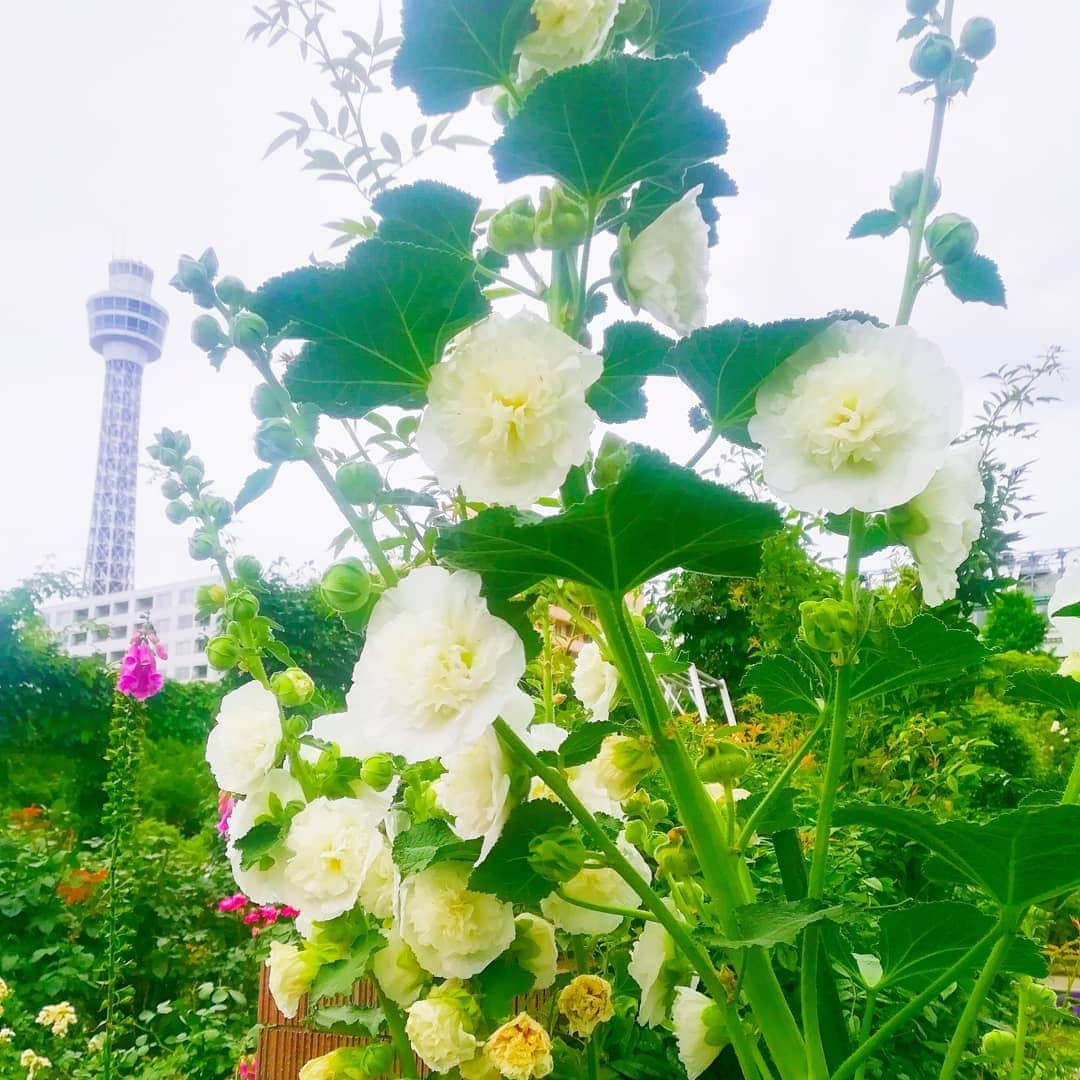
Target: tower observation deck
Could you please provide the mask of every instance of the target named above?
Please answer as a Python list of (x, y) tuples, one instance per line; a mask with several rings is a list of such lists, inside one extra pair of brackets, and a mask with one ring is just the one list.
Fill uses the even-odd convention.
[(90, 344), (105, 360), (106, 370), (93, 501), (85, 567), (85, 587), (89, 594), (109, 594), (134, 588), (135, 513), (142, 375), (144, 366), (160, 358), (168, 321), (167, 311), (150, 298), (154, 272), (143, 263), (128, 259), (114, 259), (109, 264), (109, 289), (88, 298), (87, 305)]

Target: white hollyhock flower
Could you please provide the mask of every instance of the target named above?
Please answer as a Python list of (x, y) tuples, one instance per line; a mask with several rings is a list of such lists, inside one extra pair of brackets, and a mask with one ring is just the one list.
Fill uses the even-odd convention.
[[(610, 761), (604, 761), (603, 743), (601, 753), (594, 759), (582, 765), (566, 770), (566, 777), (572, 791), (591, 813), (603, 813), (619, 820), (626, 819), (621, 804), (622, 786)], [(558, 795), (543, 795), (557, 801)]]
[(441, 863), (403, 880), (399, 893), (399, 932), (423, 967), (437, 976), (445, 978), (468, 978), (483, 970), (513, 943), (516, 933), (512, 905), (498, 900), (494, 895), (469, 890), (467, 885), (472, 866), (458, 863)]
[[(362, 760), (383, 750), (376, 737), (372, 726), (364, 721), (363, 714), (351, 710), (341, 713), (323, 714), (312, 721), (311, 732), (314, 737), (337, 745), (343, 755), (354, 757)], [(317, 761), (321, 754), (317, 748), (302, 745), (301, 753), (305, 760)], [(388, 790), (388, 803), (392, 801), (393, 789), (393, 784)]]
[(607, 720), (611, 705), (618, 688), (619, 680), (617, 669), (602, 658), (599, 647), (591, 640), (582, 646), (575, 659), (572, 681), (574, 693), (589, 712), (593, 721), (602, 722)]
[(518, 635), (507, 623), (491, 615), (480, 594), (481, 577), (463, 570), (452, 574), (440, 567), (426, 566), (414, 570), (378, 599), (369, 622), (366, 643), (354, 671), (354, 683), (347, 697), (348, 715), (369, 732), (372, 742), (413, 762), (456, 753), (477, 740), (499, 716), (516, 728), (523, 728), (533, 714), (532, 700), (517, 685), (525, 670), (524, 648)]
[(714, 1061), (728, 1040), (723, 1034), (722, 1013), (710, 998), (696, 990), (680, 986), (675, 992), (675, 1000), (672, 1009), (672, 1023), (677, 1043), (679, 1059), (687, 1073), (688, 1080), (696, 1080)]
[(272, 866), (263, 871), (255, 865), (245, 870), (241, 866), (241, 853), (236, 842), (248, 833), (259, 818), (268, 813), (271, 796), (276, 796), (283, 807), (293, 801), (304, 801), (302, 787), (285, 769), (272, 769), (261, 782), (251, 788), (247, 797), (236, 802), (229, 817), (227, 851), (234, 879), (242, 892), (258, 904), (282, 903), (284, 856), (279, 853)]
[[(615, 870), (608, 868), (586, 869), (580, 871), (560, 888), (566, 896), (611, 907), (636, 908), (639, 903), (638, 895)], [(560, 929), (569, 933), (597, 936), (613, 933), (624, 920), (620, 916), (579, 907), (553, 891), (540, 905), (542, 914)], [(648, 864), (636, 849), (621, 835), (616, 844), (631, 864), (647, 881), (652, 879)]]
[(981, 513), (979, 508), (986, 496), (979, 468), (980, 452), (973, 443), (950, 450), (943, 465), (934, 475), (925, 489), (907, 504), (910, 526), (903, 537), (916, 562), (926, 604), (934, 607), (955, 596), (958, 587), (957, 570), (966, 558), (981, 529)]
[(536, 754), (544, 751), (557, 752), (569, 734), (568, 730), (552, 723), (538, 723), (530, 726), (522, 737), (531, 750)]
[(604, 361), (538, 316), (525, 310), (510, 318), (494, 314), (459, 334), (447, 358), (432, 370), (427, 406), (415, 438), (418, 451), (446, 489), (460, 486), (469, 499), (528, 508), (539, 498), (550, 494), (560, 486), (570, 468), (585, 460), (596, 416), (586, 403), (586, 390), (600, 377)]
[[(640, 1001), (638, 1013), (638, 1023), (643, 1026), (656, 1027), (664, 1022), (671, 1004), (674, 987), (673, 980), (665, 973), (677, 956), (674, 940), (663, 926), (656, 922), (647, 922), (631, 950), (628, 973), (640, 989)], [(674, 905), (670, 898), (665, 898), (664, 904), (674, 912)]]
[(327, 922), (349, 910), (356, 904), (365, 880), (386, 843), (377, 828), (380, 817), (378, 806), (361, 799), (349, 798), (332, 800), (321, 796), (314, 800), (294, 817), (283, 845), (284, 853), (281, 887), (283, 901), (299, 910), (308, 922)]
[(311, 950), (303, 950), (292, 944), (272, 941), (266, 965), (269, 969), (269, 990), (278, 1009), (288, 1020), (295, 1016), (301, 999), (309, 990), (319, 967), (317, 956)]
[(378, 849), (362, 882), (358, 898), (361, 907), (374, 918), (382, 920), (392, 917), (394, 906), (394, 899), (400, 880), (400, 876), (392, 857), (391, 845), (381, 832), (376, 832), (376, 842)]
[(461, 1009), (452, 996), (430, 998), (415, 1002), (408, 1008), (405, 1029), (413, 1050), (428, 1068), (438, 1073), (444, 1073), (475, 1057), (480, 1044), (466, 1025), (466, 1019)]
[(462, 839), (484, 838), (478, 861), (483, 861), (500, 835), (510, 812), (510, 764), (494, 730), (490, 728), (475, 741), (461, 750), (444, 756), (441, 761), (447, 771), (432, 784), (437, 804), (454, 818), (453, 831)]
[(621, 0), (533, 0), (531, 8), (538, 27), (520, 41), (518, 47), (521, 57), (519, 73), (523, 78), (538, 72), (552, 73), (594, 59), (600, 52), (613, 26)]
[(922, 491), (942, 464), (961, 423), (962, 392), (959, 377), (945, 365), (939, 350), (905, 326), (882, 329), (853, 321), (839, 322), (789, 358), (766, 379), (757, 392), (755, 416), (749, 421), (749, 434), (764, 450), (764, 476), (772, 490), (797, 510), (843, 513), (853, 508), (874, 513), (904, 504)]
[(1055, 615), (1059, 610), (1080, 601), (1080, 562), (1074, 562), (1065, 572), (1057, 583), (1047, 607), (1050, 625), (1061, 637), (1060, 651), (1066, 655), (1059, 672), (1060, 674), (1080, 678), (1080, 618)]
[(623, 248), (623, 278), (628, 298), (634, 310), (641, 308), (680, 335), (686, 335), (704, 325), (706, 318), (707, 288), (709, 276), (708, 253), (708, 227), (696, 202), (704, 187), (700, 184), (665, 210)]
[(372, 971), (382, 991), (400, 1007), (407, 1008), (418, 999), (427, 980), (427, 974), (420, 966), (410, 948), (401, 938), (396, 929), (392, 928), (389, 932), (386, 946), (377, 952), (372, 959)]
[(554, 984), (557, 971), (558, 953), (554, 926), (546, 920), (528, 912), (524, 912), (515, 918), (516, 936), (513, 950), (520, 967), (534, 975), (533, 990), (546, 989)]
[(282, 734), (278, 702), (274, 695), (257, 681), (253, 680), (226, 695), (222, 700), (215, 724), (207, 739), (206, 758), (220, 789), (244, 795), (274, 766)]

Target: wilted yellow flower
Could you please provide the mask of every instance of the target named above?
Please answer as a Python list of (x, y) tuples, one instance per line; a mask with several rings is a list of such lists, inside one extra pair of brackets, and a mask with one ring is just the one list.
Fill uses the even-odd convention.
[(614, 1015), (611, 984), (600, 976), (589, 974), (582, 974), (575, 977), (561, 992), (558, 1001), (559, 1012), (565, 1017), (571, 1033), (580, 1037), (588, 1037), (600, 1023), (609, 1021)]
[(32, 1049), (26, 1049), (21, 1052), (19, 1060), (20, 1065), (27, 1070), (27, 1080), (33, 1080), (38, 1071), (52, 1068), (52, 1063), (50, 1059), (44, 1056), (36, 1054)]
[(501, 1076), (510, 1080), (532, 1080), (550, 1075), (553, 1069), (552, 1048), (550, 1037), (544, 1028), (527, 1013), (523, 1012), (496, 1030), (485, 1045), (485, 1053), (488, 1060)]

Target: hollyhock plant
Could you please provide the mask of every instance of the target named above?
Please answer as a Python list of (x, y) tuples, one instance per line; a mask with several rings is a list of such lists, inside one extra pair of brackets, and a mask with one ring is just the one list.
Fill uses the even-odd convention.
[[(196, 522), (190, 548), (221, 566), (223, 585), (203, 598), (221, 619), (207, 659), (248, 681), (226, 694), (206, 748), (211, 771), (236, 804), (220, 809), (233, 876), (248, 902), (233, 913), (274, 938), (270, 977), (281, 1007), (305, 1020), (359, 1040), (303, 1064), (302, 1080), (418, 1074), (421, 1065), (468, 1080), (727, 1074), (753, 1080), (850, 1080), (889, 1071), (892, 1046), (923, 1045), (926, 1075), (958, 1080), (976, 1041), (1007, 978), (1035, 972), (1051, 912), (1080, 887), (1080, 765), (1063, 790), (966, 821), (939, 800), (920, 808), (885, 784), (864, 804), (852, 777), (886, 745), (874, 717), (908, 715), (912, 688), (983, 683), (987, 649), (945, 602), (976, 536), (999, 528), (978, 484), (980, 429), (964, 435), (961, 384), (939, 349), (908, 324), (924, 289), (1003, 307), (1005, 287), (974, 226), (953, 209), (932, 220), (945, 122), (989, 55), (987, 31), (954, 33), (954, 4), (912, 3), (900, 37), (920, 36), (911, 62), (932, 113), (926, 169), (908, 172), (851, 230), (905, 241), (895, 322), (856, 310), (754, 323), (733, 315), (707, 326), (710, 260), (736, 281), (746, 245), (725, 244), (716, 200), (736, 187), (719, 166), (729, 135), (703, 84), (764, 18), (769, 4), (615, 0), (405, 0), (400, 42), (354, 41), (432, 121), (414, 129), (411, 165), (478, 93), (494, 107), (493, 174), (485, 200), (431, 178), (402, 184), (392, 136), (360, 143), (330, 172), (373, 194), (371, 216), (347, 225), (345, 258), (312, 261), (250, 289), (219, 273), (215, 253), (181, 260), (175, 284), (203, 308), (194, 338), (215, 365), (239, 353), (257, 373), (255, 469), (234, 506), (216, 497), (184, 434), (163, 430), (151, 452), (180, 496), (169, 515)], [(233, 512), (298, 468), (310, 470), (348, 526), (333, 542), (344, 554), (320, 578), (320, 601), (357, 644), (344, 710), (316, 676), (328, 658), (310, 654), (307, 671), (266, 612), (252, 559), (232, 560), (221, 532)], [(700, 678), (667, 631), (664, 583), (677, 573), (758, 581), (758, 615), (788, 612), (791, 636), (741, 670), (710, 672), (739, 686), (730, 726), (707, 716)], [(841, 575), (765, 570), (775, 539), (793, 528), (847, 534)], [(851, 889), (852, 852), (873, 852), (886, 870), (898, 850), (934, 864), (888, 880), (933, 879), (932, 899)], [(864, 560), (900, 541), (911, 551), (923, 589), (887, 604), (864, 582)], [(660, 380), (694, 396), (686, 464), (616, 433), (623, 423), (677, 443)], [(1043, 710), (1072, 708), (1072, 681), (1034, 668), (1010, 677), (1009, 693)], [(1074, 582), (1067, 574), (1049, 608), (1072, 661)], [(745, 464), (745, 482), (729, 487), (705, 456), (727, 442)], [(329, 1006), (362, 979), (379, 1004)], [(941, 694), (942, 729), (957, 717)]]

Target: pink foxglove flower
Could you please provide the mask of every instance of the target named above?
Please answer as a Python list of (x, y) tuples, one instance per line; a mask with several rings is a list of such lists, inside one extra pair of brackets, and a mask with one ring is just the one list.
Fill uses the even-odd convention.
[(218, 807), (219, 819), (216, 826), (216, 831), (223, 837), (227, 837), (231, 815), (235, 805), (236, 801), (234, 797), (230, 792), (219, 792)]
[(133, 642), (123, 660), (117, 683), (118, 691), (139, 701), (143, 701), (160, 691), (164, 681), (163, 677), (156, 669), (156, 661), (151, 647), (143, 641), (139, 640)]

